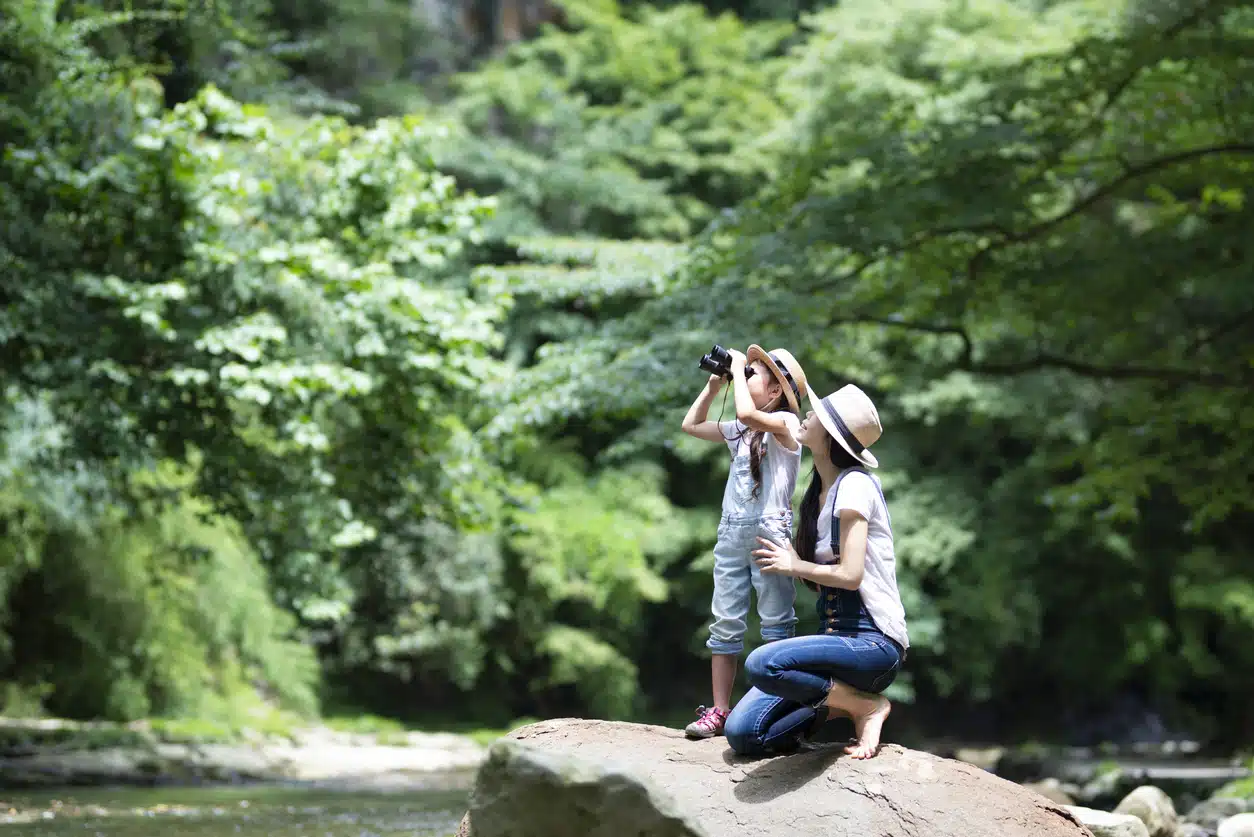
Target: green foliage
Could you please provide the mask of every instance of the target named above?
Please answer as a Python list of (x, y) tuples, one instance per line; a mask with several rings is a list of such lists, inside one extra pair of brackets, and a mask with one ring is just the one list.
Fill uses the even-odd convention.
[[(1248, 575), (1233, 564), (1243, 550), (1219, 521), (1248, 512), (1249, 402), (1249, 285), (1234, 279), (1244, 262), (1233, 237), (1248, 221), (1241, 195), (1250, 185), (1241, 99), (1250, 68), (1236, 46), (1249, 37), (1245, 13), (1220, 4), (1184, 9), (1163, 24), (1112, 31), (1087, 24), (1075, 44), (1028, 39), (1039, 56), (1016, 57), (1014, 70), (967, 62), (959, 73), (931, 71), (928, 89), (882, 80), (893, 104), (857, 79), (820, 101), (818, 113), (843, 112), (854, 133), (822, 132), (757, 215), (716, 241), (740, 271), (769, 271), (768, 293), (824, 299), (805, 319), (815, 326), (868, 335), (880, 358), (858, 372), (883, 392), (889, 414), (925, 424), (901, 427), (913, 496), (936, 474), (950, 489), (969, 478), (967, 489), (947, 498), (940, 519), (979, 527), (950, 568), (909, 559), (907, 565), (949, 590), (941, 600), (948, 646), (989, 667), (967, 672), (971, 684), (993, 685), (993, 662), (1009, 651), (1093, 643), (1081, 626), (1120, 613), (1123, 631), (1048, 673), (1097, 694), (1131, 679), (1151, 678), (1155, 694), (1173, 694), (1192, 678), (1221, 678), (1216, 646), (1201, 640), (1202, 624), (1232, 637), (1248, 629)], [(964, 461), (937, 453), (940, 438)], [(857, 4), (826, 13), (836, 22)]]
[[(333, 681), (389, 710), (477, 713), (493, 723), (520, 715), (668, 713), (706, 683), (693, 659), (709, 596), (708, 547), (724, 466), (718, 448), (677, 437), (678, 416), (702, 381), (694, 361), (711, 343), (788, 345), (820, 394), (852, 380), (874, 393), (887, 429), (880, 446), (914, 648), (897, 696), (1047, 709), (1133, 690), (1180, 707), (1198, 729), (1248, 729), (1254, 589), (1249, 563), (1252, 296), (1246, 252), (1254, 91), (1250, 3), (958, 0), (816, 3), (566, 3), (558, 25), (445, 83), (427, 75), (460, 60), (409, 4), (235, 0), (209, 9), (164, 2), (67, 6), (22, 0), (0, 23), (0, 284), (5, 452), (0, 461), (0, 659), (10, 707), (128, 718), (150, 712), (245, 715), (261, 706), (243, 685), (260, 682), (266, 700), (306, 711), (313, 705), (308, 635)], [(425, 103), (423, 116), (368, 119)]]
[(542, 230), (617, 238), (681, 238), (703, 225), (719, 210), (753, 194), (774, 172), (773, 157), (755, 146), (764, 129), (783, 115), (774, 90), (790, 25), (778, 23), (746, 24), (731, 15), (711, 16), (700, 6), (688, 4), (660, 10), (646, 5), (623, 9), (612, 0), (563, 4), (570, 29), (550, 29), (537, 38), (512, 46), (501, 58), (457, 79), (457, 96), (450, 106), (460, 126), (438, 157), (440, 164), (483, 192), (504, 192), (504, 233), (532, 235)]
[[(429, 165), (422, 126), (411, 119), (354, 128), (335, 118), (284, 122), (231, 101), (212, 88), (164, 115), (152, 84), (99, 60), (70, 29), (36, 16), (5, 22), (4, 42), (26, 52), (24, 83), (2, 102), (7, 145), (1, 167), (6, 363), (14, 403), (38, 404), (59, 417), (48, 452), (54, 473), (79, 461), (105, 490), (137, 498), (198, 495), (232, 517), (268, 565), (280, 602), (372, 664), (405, 655), (380, 630), (464, 632), (446, 597), (478, 606), (478, 588), (442, 590), (427, 607), (385, 593), (394, 578), (420, 577), (433, 533), (467, 531), (490, 520), (499, 491), (469, 427), (493, 376), (496, 306), (472, 303), (452, 280), (488, 204), (460, 193)], [(63, 547), (71, 565), (95, 550), (112, 557), (111, 574), (64, 578), (66, 596), (115, 596), (120, 620), (136, 598), (188, 570), (154, 565), (153, 543), (172, 543), (160, 516), (135, 529), (104, 516), (95, 530)], [(119, 676), (110, 691), (83, 685), (83, 696), (113, 694), (107, 712), (130, 717), (154, 708), (181, 708), (197, 672), (171, 673), (170, 696), (155, 699), (145, 691), (146, 674)], [(133, 483), (128, 476), (168, 457), (191, 466), (192, 483), (177, 488)], [(162, 651), (143, 616), (94, 640), (153, 642), (152, 652), (177, 667), (181, 638)], [(8, 545), (3, 576), (33, 559), (29, 539)], [(245, 581), (238, 548), (217, 544), (222, 559)], [(89, 625), (61, 626), (76, 641), (92, 638)], [(473, 567), (461, 577), (484, 579)]]
[(1254, 799), (1254, 778), (1248, 778), (1237, 780), (1229, 783), (1216, 792), (1215, 796), (1231, 798)]
[[(62, 475), (30, 467), (40, 449), (15, 445), (30, 438), (9, 430), (4, 447), (8, 467), (0, 478), (0, 495), (8, 499), (0, 515), (0, 525), (18, 533), (32, 557), (16, 566), (6, 554), (7, 583), (3, 625), (4, 652), (0, 664), (7, 685), (3, 708), (6, 714), (29, 715), (50, 711), (67, 716), (127, 721), (153, 714), (229, 718), (258, 702), (248, 694), (255, 689), (276, 705), (304, 715), (316, 711), (317, 664), (312, 649), (297, 638), (294, 617), (273, 605), (265, 572), (236, 525), (212, 515), (207, 505), (190, 496), (164, 509), (125, 509), (84, 499)], [(59, 487), (77, 502), (51, 505), (59, 497), (50, 491)], [(187, 482), (167, 475), (156, 481), (168, 489)]]
[[(1083, 693), (1097, 702), (1134, 682), (1168, 702), (1201, 681), (1236, 713), (1238, 689), (1219, 660), (1250, 653), (1230, 644), (1247, 628), (1249, 568), (1236, 566), (1247, 549), (1238, 523), (1248, 512), (1250, 285), (1234, 278), (1246, 263), (1236, 232), (1248, 221), (1248, 60), (1242, 56), (1249, 12), (1239, 3), (1181, 7), (1151, 22), (1135, 9), (1083, 3), (1055, 4), (1038, 16), (1010, 3), (843, 3), (813, 17), (780, 89), (794, 116), (769, 139), (773, 148), (792, 149), (764, 195), (708, 228), (686, 270), (625, 314), (546, 351), (514, 385), (517, 392), (557, 391), (561, 398), (519, 409), (519, 418), (543, 425), (584, 417), (630, 417), (640, 438), (659, 440), (676, 417), (693, 357), (709, 342), (790, 344), (820, 392), (852, 379), (875, 393), (888, 427), (881, 455), (897, 520), (904, 591), (920, 639), (913, 659), (927, 694), (954, 694), (982, 700), (1006, 695)], [(1096, 638), (1089, 625), (1118, 625)]]
[(636, 701), (636, 667), (632, 661), (646, 646), (644, 607), (666, 601), (669, 587), (662, 573), (689, 551), (695, 531), (686, 518), (661, 495), (662, 472), (654, 466), (641, 465), (585, 477), (577, 473), (550, 473), (557, 483), (543, 493), (531, 508), (515, 515), (514, 530), (509, 539), (512, 562), (522, 572), (513, 617), (519, 639), (536, 637), (535, 648), (518, 647), (516, 665), (527, 666), (541, 662), (538, 689), (570, 685), (591, 710), (606, 717), (627, 717)]

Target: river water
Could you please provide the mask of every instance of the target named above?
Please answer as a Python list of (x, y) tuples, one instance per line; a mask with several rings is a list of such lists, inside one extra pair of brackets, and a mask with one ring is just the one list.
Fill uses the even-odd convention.
[(466, 807), (468, 793), (462, 781), (417, 781), (398, 788), (336, 788), (288, 785), (173, 788), (79, 788), (31, 793), (0, 791), (0, 837), (242, 837), (381, 837), (388, 834), (410, 837), (447, 837), (453, 833)]

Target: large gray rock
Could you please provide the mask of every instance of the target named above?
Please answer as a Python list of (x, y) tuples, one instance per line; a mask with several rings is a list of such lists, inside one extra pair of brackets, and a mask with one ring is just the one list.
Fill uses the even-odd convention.
[(1214, 797), (1210, 799), (1199, 803), (1189, 810), (1184, 818), (1186, 822), (1197, 824), (1212, 832), (1217, 832), (1220, 823), (1233, 816), (1246, 812), (1247, 806), (1244, 800), (1235, 798)]
[(1220, 823), (1218, 829), (1218, 837), (1254, 837), (1254, 813), (1242, 813), (1229, 818)]
[[(709, 837), (794, 837), (864, 837), (869, 834), (962, 837), (1091, 837), (1073, 814), (1037, 794), (968, 764), (887, 744), (876, 758), (861, 762), (845, 756), (840, 746), (820, 747), (792, 755), (755, 760), (735, 756), (722, 738), (688, 742), (680, 731), (655, 726), (567, 719), (543, 722), (519, 729), (493, 747), (477, 778), (468, 817), (459, 834), (477, 837), (566, 837), (700, 834)], [(644, 831), (642, 823), (655, 823), (661, 831)]]
[(701, 837), (709, 836), (682, 811), (672, 795), (656, 786), (648, 777), (610, 763), (598, 762), (505, 739), (493, 744), (477, 778), (469, 816), (459, 828), (478, 837)]
[(1144, 823), (1150, 837), (1175, 837), (1178, 824), (1178, 817), (1170, 797), (1159, 788), (1149, 785), (1144, 785), (1135, 789), (1122, 800), (1115, 809), (1114, 813), (1134, 816)]
[(1072, 806), (1067, 809), (1096, 837), (1148, 837), (1148, 832), (1144, 823), (1135, 816), (1112, 813), (1076, 806)]

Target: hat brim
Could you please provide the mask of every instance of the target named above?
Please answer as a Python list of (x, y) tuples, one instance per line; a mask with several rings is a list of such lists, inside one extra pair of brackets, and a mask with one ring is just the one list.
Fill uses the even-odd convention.
[(879, 464), (877, 458), (868, 449), (864, 449), (861, 454), (855, 452), (843, 437), (822, 404), (816, 404), (810, 399), (815, 408), (814, 413), (831, 438), (853, 457), (870, 468), (878, 468)]
[(746, 352), (746, 359), (749, 363), (760, 361), (769, 369), (781, 386), (784, 396), (795, 414), (801, 415), (800, 403), (778, 366), (765, 350), (757, 344), (751, 344)]

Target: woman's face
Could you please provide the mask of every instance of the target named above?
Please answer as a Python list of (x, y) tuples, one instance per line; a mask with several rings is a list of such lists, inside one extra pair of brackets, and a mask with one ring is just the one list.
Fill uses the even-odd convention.
[(756, 408), (760, 410), (767, 406), (781, 394), (782, 390), (781, 386), (764, 364), (760, 361), (755, 361), (749, 366), (754, 370), (754, 374), (747, 379), (746, 383)]
[(813, 411), (809, 411), (802, 422), (797, 437), (798, 441), (817, 455), (826, 452), (830, 443), (830, 437), (827, 431)]

